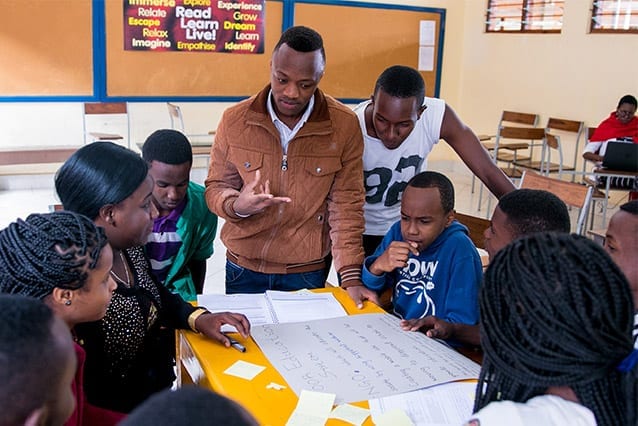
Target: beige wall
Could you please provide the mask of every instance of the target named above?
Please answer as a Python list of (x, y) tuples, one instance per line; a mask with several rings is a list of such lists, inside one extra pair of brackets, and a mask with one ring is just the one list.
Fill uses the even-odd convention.
[(614, 109), (620, 97), (628, 93), (638, 95), (638, 48), (638, 36), (634, 34), (621, 35), (588, 33), (591, 1), (579, 0), (566, 0), (565, 5), (563, 30), (561, 34), (485, 34), (483, 22), (485, 11), (485, 1), (464, 0), (465, 16), (461, 58), (462, 73), (459, 82), (458, 103), (454, 106), (463, 119), (479, 133), (493, 133), (503, 109), (540, 113), (542, 125), (551, 116), (581, 121), (590, 126), (595, 126)]
[[(614, 108), (618, 99), (626, 93), (638, 94), (638, 35), (587, 34), (590, 0), (566, 0), (563, 33), (554, 35), (484, 34), (485, 0), (404, 0), (399, 2), (383, 1), (377, 2), (441, 8), (447, 9), (440, 94), (477, 133), (493, 133), (503, 108), (540, 113), (542, 124), (551, 116), (585, 121), (589, 125), (596, 125)], [(0, 126), (3, 130), (0, 147), (57, 144), (81, 144), (83, 139), (81, 104), (76, 103), (18, 104), (0, 103)], [(132, 103), (130, 107), (132, 141), (142, 141), (153, 130), (170, 125), (164, 103)], [(188, 130), (197, 134), (214, 128), (228, 103), (181, 103)], [(456, 156), (441, 142), (432, 154), (432, 159), (450, 159)]]

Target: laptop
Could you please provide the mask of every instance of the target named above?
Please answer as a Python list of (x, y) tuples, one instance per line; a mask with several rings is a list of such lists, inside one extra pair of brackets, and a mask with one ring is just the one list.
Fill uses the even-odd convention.
[(607, 169), (620, 171), (633, 172), (638, 172), (638, 144), (629, 142), (608, 142), (604, 156), (602, 166)]

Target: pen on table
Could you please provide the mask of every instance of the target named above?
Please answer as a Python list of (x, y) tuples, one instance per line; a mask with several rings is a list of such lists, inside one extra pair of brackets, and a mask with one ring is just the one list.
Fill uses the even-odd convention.
[(236, 340), (229, 336), (226, 336), (229, 340), (232, 347), (241, 352), (246, 352), (246, 348)]

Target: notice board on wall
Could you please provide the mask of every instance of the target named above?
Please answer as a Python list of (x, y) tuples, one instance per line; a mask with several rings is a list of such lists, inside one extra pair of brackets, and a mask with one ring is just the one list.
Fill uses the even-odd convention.
[(0, 16), (0, 50), (2, 57), (0, 61), (0, 97), (12, 97), (91, 96), (94, 90), (93, 81), (92, 14), (93, 2), (72, 0), (45, 0), (3, 1)]
[[(247, 97), (261, 90), (268, 81), (271, 53), (284, 28), (293, 25), (307, 25), (323, 35), (327, 58), (326, 73), (320, 85), (325, 92), (337, 98), (357, 100), (370, 97), (377, 77), (387, 66), (398, 64), (421, 68), (423, 52), (431, 52), (430, 70), (422, 70), (428, 96), (438, 96), (446, 10), (349, 1), (283, 0), (266, 0), (264, 54), (245, 54), (167, 51), (159, 52), (124, 50), (124, 0), (96, 0), (88, 1), (66, 0), (22, 0), (8, 3), (0, 16), (0, 46), (3, 56), (0, 66), (0, 101), (110, 100), (167, 100), (179, 98), (210, 101)], [(424, 47), (423, 28), (432, 28), (431, 37)]]
[[(432, 54), (432, 71), (420, 70), (426, 84), (426, 96), (437, 96), (440, 83), (440, 68), (445, 18), (445, 11), (441, 9), (413, 8), (378, 4), (348, 2), (346, 5), (296, 2), (294, 10), (294, 25), (305, 25), (318, 31), (323, 36), (327, 59), (326, 72), (320, 86), (327, 93), (338, 98), (367, 98), (371, 95), (377, 78), (384, 69), (392, 65), (405, 65), (418, 69), (423, 68), (424, 55)], [(431, 36), (424, 39), (424, 33), (432, 29)]]

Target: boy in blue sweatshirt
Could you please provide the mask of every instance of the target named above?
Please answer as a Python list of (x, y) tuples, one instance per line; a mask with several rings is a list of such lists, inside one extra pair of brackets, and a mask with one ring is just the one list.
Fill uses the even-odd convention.
[(469, 236), (465, 226), (454, 220), (454, 188), (449, 179), (440, 173), (427, 171), (414, 176), (408, 183), (401, 200), (401, 219), (392, 226), (372, 256), (366, 258), (363, 271), (363, 283), (369, 289), (379, 292), (393, 287), (393, 312), (402, 319), (418, 319), (430, 316), (452, 323), (474, 324), (478, 323), (478, 290), (483, 274), (479, 255)]

